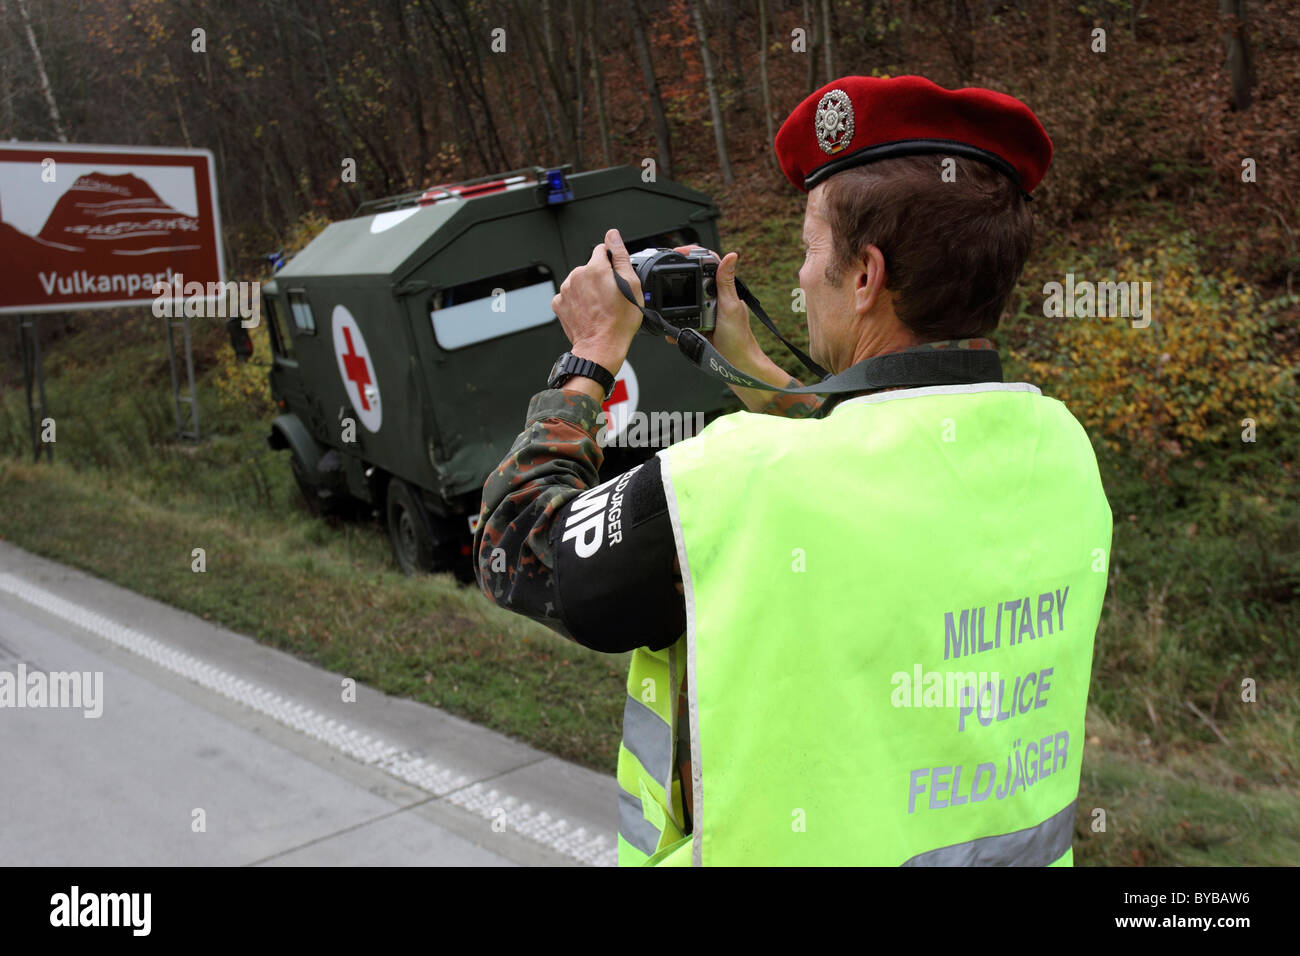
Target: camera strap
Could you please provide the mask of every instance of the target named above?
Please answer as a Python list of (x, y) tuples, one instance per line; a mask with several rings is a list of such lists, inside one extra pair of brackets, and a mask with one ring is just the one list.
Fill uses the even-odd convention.
[(762, 307), (758, 300), (738, 277), (735, 284), (739, 298), (753, 311), (768, 330), (772, 332), (791, 353), (795, 355), (806, 368), (820, 379), (825, 379), (829, 372), (813, 360), (804, 352), (784, 337)]
[(736, 369), (696, 328), (680, 328), (668, 322), (654, 309), (647, 309), (637, 301), (625, 279), (614, 271), (615, 281), (621, 293), (642, 312), (644, 327), (654, 334), (673, 337), (683, 355), (694, 365), (710, 376), (737, 386), (791, 394), (834, 394), (869, 391), (887, 388), (978, 383), (1004, 380), (998, 352), (987, 349), (928, 349), (890, 353), (869, 358), (830, 376), (804, 353), (781, 336), (756, 299), (738, 279), (737, 290), (741, 298), (770, 330), (815, 374), (824, 379), (816, 384), (790, 388), (775, 386)]

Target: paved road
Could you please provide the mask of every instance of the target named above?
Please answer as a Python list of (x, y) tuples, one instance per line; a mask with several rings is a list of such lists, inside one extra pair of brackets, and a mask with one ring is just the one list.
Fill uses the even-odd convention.
[[(580, 768), (429, 707), (357, 687), (355, 702), (343, 701), (342, 678), (188, 614), (0, 542), (0, 865), (610, 865), (614, 862), (617, 790), (613, 778)], [(83, 695), (70, 707), (13, 706), (38, 702), (33, 689), (56, 672), (102, 673), (100, 701), (92, 699), (97, 677), (84, 678)]]

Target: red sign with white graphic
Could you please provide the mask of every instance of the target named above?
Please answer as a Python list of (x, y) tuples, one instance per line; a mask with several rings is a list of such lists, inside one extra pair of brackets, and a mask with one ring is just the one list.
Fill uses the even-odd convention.
[(154, 283), (171, 286), (174, 276), (182, 276), (186, 285), (224, 282), (224, 273), (212, 154), (207, 150), (30, 143), (0, 143), (0, 261), (5, 262), (5, 282), (0, 283), (0, 312), (26, 312), (130, 306), (155, 301)]
[(355, 319), (345, 306), (337, 305), (332, 314), (332, 337), (340, 374), (345, 391), (362, 425), (372, 433), (378, 432), (382, 424), (382, 410), (380, 390), (366, 342)]

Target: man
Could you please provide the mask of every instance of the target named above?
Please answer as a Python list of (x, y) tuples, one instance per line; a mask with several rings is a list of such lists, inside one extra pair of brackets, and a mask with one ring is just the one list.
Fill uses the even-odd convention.
[[(986, 90), (947, 91), (919, 77), (845, 77), (810, 95), (785, 121), (774, 144), (787, 178), (808, 193), (799, 284), (805, 295), (812, 358), (832, 373), (819, 389), (862, 387), (820, 401), (806, 394), (736, 388), (746, 408), (598, 488), (597, 415), (643, 316), (617, 291), (605, 250), (639, 301), (640, 288), (617, 230), (565, 280), (552, 305), (573, 345), (529, 407), (526, 430), (485, 486), (476, 548), (480, 584), (489, 597), (597, 651), (633, 651), (618, 767), (621, 864), (1070, 864), (1093, 640), (1105, 589), (1112, 520), (1088, 437), (1064, 406), (1029, 383), (1005, 384), (988, 334), (995, 328), (1030, 249), (1031, 221), (1025, 202), (1050, 163), (1051, 141), (1024, 103)], [(737, 369), (774, 386), (799, 386), (761, 352), (735, 288), (737, 255), (731, 252), (719, 266), (719, 319), (710, 341)]]

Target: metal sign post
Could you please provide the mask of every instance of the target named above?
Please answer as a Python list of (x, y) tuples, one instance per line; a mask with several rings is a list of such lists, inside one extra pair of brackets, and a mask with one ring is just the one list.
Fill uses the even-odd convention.
[[(196, 393), (190, 329), (187, 316), (164, 318), (167, 332), (169, 361), (173, 388), (173, 402), (179, 440), (200, 440), (199, 425), (199, 413)], [(181, 329), (187, 380), (188, 395), (183, 394), (178, 371), (178, 361), (174, 331), (177, 327)]]
[(34, 461), (39, 462), (43, 450), (48, 462), (52, 462), (53, 451), (52, 444), (41, 441), (41, 431), (48, 416), (42, 358), (39, 337), (39, 318), (35, 315), (19, 315), (18, 322), (20, 352), (23, 366), (25, 391), (29, 420), (29, 429)]

